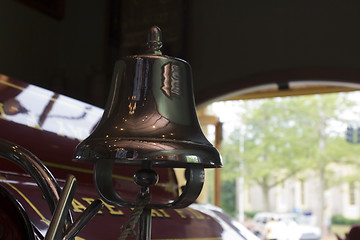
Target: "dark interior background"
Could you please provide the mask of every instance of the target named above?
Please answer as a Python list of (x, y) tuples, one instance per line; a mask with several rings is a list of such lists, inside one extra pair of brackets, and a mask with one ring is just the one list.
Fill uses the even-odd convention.
[(50, 89), (72, 97), (104, 107), (114, 64), (119, 57), (140, 52), (144, 49), (148, 29), (153, 25), (157, 25), (163, 30), (164, 54), (183, 58), (191, 64), (193, 71), (195, 98), (198, 103), (206, 101), (237, 89), (269, 82), (283, 83), (292, 80), (344, 80), (359, 83), (360, 69), (360, 1), (330, 1), (326, 0), (310, 1), (270, 1), (160, 0), (147, 1), (143, 0), (74, 0), (0, 0), (0, 73)]

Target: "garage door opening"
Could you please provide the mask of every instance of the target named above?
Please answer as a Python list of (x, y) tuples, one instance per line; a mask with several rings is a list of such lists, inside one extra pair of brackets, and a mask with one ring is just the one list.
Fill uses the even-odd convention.
[[(340, 222), (334, 223), (334, 219), (343, 219), (355, 222), (360, 220), (360, 179), (357, 175), (360, 158), (360, 86), (353, 84), (308, 81), (290, 83), (286, 86), (271, 84), (242, 91), (210, 104), (202, 110), (208, 115), (217, 117), (222, 124), (222, 137), (221, 152), (224, 163), (221, 176), (222, 191), (221, 196), (221, 207), (241, 221), (251, 220), (255, 213), (266, 212), (296, 216), (307, 225), (318, 227), (324, 235), (336, 231), (340, 234), (347, 230), (348, 225), (342, 230), (333, 230)], [(209, 124), (206, 128), (209, 139), (215, 140), (215, 127)], [(214, 187), (209, 185), (209, 201), (213, 201)]]

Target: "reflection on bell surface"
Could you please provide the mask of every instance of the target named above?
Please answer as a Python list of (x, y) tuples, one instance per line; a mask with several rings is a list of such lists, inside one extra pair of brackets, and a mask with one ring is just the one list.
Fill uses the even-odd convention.
[(154, 26), (149, 33), (148, 45), (149, 49), (146, 54), (130, 56), (121, 59), (116, 63), (110, 92), (103, 116), (99, 124), (92, 134), (77, 147), (74, 160), (95, 162), (102, 159), (112, 159), (117, 164), (141, 165), (144, 161), (151, 161), (151, 165), (169, 167), (184, 167), (188, 164), (200, 164), (205, 167), (218, 167), (222, 165), (219, 153), (204, 136), (199, 125), (195, 109), (192, 86), (192, 77), (190, 65), (184, 60), (163, 55), (160, 50), (162, 45), (160, 29)]

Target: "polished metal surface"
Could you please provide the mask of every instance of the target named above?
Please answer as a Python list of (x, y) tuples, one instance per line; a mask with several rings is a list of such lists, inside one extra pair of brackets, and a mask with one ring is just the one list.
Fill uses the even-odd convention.
[(49, 227), (44, 239), (49, 240), (72, 239), (99, 210), (103, 205), (101, 201), (99, 200), (94, 201), (73, 224), (70, 207), (76, 190), (76, 179), (72, 174), (67, 177), (65, 185), (62, 190), (55, 179), (46, 167), (37, 157), (27, 150), (22, 147), (2, 139), (0, 139), (0, 157), (11, 161), (24, 169), (35, 181), (41, 190), (53, 216), (50, 222)]
[[(0, 157), (11, 161), (24, 169), (35, 181), (41, 190), (47, 203), (48, 203), (50, 210), (54, 215), (60, 199), (61, 190), (55, 179), (50, 172), (46, 167), (37, 157), (27, 150), (17, 145), (2, 139), (0, 139)], [(72, 223), (72, 219), (71, 214), (69, 209), (65, 209), (67, 210), (63, 212), (62, 225), (65, 227)], [(62, 231), (63, 233), (65, 229), (63, 227)], [(55, 239), (53, 238), (47, 238), (50, 239)]]
[[(205, 137), (201, 130), (196, 113), (193, 94), (191, 69), (189, 64), (183, 60), (162, 55), (161, 51), (162, 41), (161, 32), (159, 28), (155, 26), (149, 30), (146, 54), (126, 57), (118, 61), (115, 67), (112, 84), (105, 111), (99, 124), (89, 137), (79, 144), (76, 149), (74, 159), (76, 161), (94, 162), (94, 177), (97, 190), (101, 197), (108, 203), (119, 206), (133, 207), (138, 206), (135, 202), (125, 201), (117, 192), (113, 184), (112, 173), (115, 164), (124, 165), (135, 165), (142, 168), (134, 174), (134, 182), (142, 187), (139, 194), (149, 194), (149, 187), (157, 183), (158, 175), (150, 168), (155, 167), (171, 167), (186, 168), (186, 184), (181, 195), (175, 200), (160, 204), (147, 201), (138, 223), (138, 239), (147, 240), (151, 238), (151, 208), (183, 208), (194, 202), (200, 193), (204, 180), (204, 167), (222, 167), (221, 157), (218, 152)], [(122, 233), (126, 235), (127, 231)]]
[(103, 204), (101, 200), (97, 199), (98, 200), (93, 201), (85, 210), (74, 222), (66, 231), (63, 237), (63, 240), (66, 240), (74, 238), (86, 225), (101, 209), (103, 206)]
[(145, 208), (139, 220), (138, 227), (138, 233), (137, 240), (150, 240), (151, 238), (151, 227), (152, 223), (151, 218), (151, 208), (147, 208), (149, 207)]
[(90, 162), (114, 160), (115, 164), (140, 165), (142, 161), (151, 161), (152, 166), (177, 167), (185, 167), (189, 164), (200, 164), (205, 167), (220, 167), (222, 163), (218, 152), (205, 137), (199, 125), (195, 109), (192, 85), (192, 77), (190, 65), (186, 61), (176, 58), (162, 55), (160, 49), (162, 44), (160, 29), (153, 27), (150, 31), (148, 41), (148, 50), (146, 54), (125, 57), (116, 63), (110, 92), (103, 116), (99, 124), (90, 136), (78, 145), (73, 160)]
[[(204, 181), (204, 168), (200, 165), (193, 165), (186, 169), (186, 184), (181, 195), (177, 199), (166, 204), (160, 204), (154, 203), (148, 205), (154, 208), (182, 208), (186, 207), (195, 201), (201, 191)], [(114, 161), (108, 161), (99, 161), (95, 163), (95, 168), (94, 177), (96, 185), (98, 192), (102, 198), (108, 203), (114, 205), (128, 207), (134, 207), (135, 203), (124, 200), (117, 192), (114, 185), (113, 185), (111, 172), (112, 172)]]
[(71, 209), (76, 189), (76, 185), (77, 181), (73, 175), (68, 175), (60, 197), (59, 201), (52, 218), (50, 222), (48, 230), (45, 236), (45, 240), (66, 240), (73, 239), (98, 212), (103, 206), (102, 200), (96, 200), (90, 204), (78, 218), (70, 225), (66, 225), (66, 213)]
[[(54, 177), (42, 162), (34, 155), (30, 152), (20, 146), (5, 140), (0, 139), (0, 157), (9, 160), (13, 162), (24, 169), (34, 179), (44, 195), (45, 199), (47, 202), (52, 213), (54, 212), (60, 197), (61, 190)], [(68, 219), (71, 220), (70, 213)]]
[(76, 180), (74, 176), (70, 174), (67, 178), (61, 194), (61, 196), (55, 210), (52, 218), (47, 232), (45, 236), (45, 240), (63, 239), (62, 238), (66, 228), (65, 221), (66, 213), (70, 210), (71, 204), (71, 202), (74, 196), (76, 189)]

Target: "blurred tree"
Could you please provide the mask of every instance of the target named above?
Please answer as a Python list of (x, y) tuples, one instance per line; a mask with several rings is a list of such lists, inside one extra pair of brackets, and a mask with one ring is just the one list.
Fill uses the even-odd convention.
[(302, 117), (305, 115), (303, 109), (308, 109), (298, 104), (308, 104), (300, 98), (274, 98), (249, 102), (245, 106), (247, 110), (245, 116), (241, 117), (246, 128), (244, 135), (244, 150), (241, 154), (244, 164), (244, 175), (250, 182), (254, 182), (261, 187), (264, 201), (264, 210), (270, 211), (269, 196), (269, 191), (274, 187), (295, 176), (297, 173), (306, 169), (311, 158), (311, 154), (314, 150), (314, 145), (316, 141), (312, 135), (312, 131), (308, 123), (308, 119)]
[(241, 173), (249, 183), (254, 182), (262, 188), (265, 210), (270, 210), (269, 197), (269, 191), (274, 187), (293, 177), (308, 170), (317, 172), (320, 187), (317, 200), (320, 204), (318, 221), (319, 225), (323, 222), (322, 218), (323, 214), (324, 192), (329, 186), (338, 183), (332, 172), (334, 164), (357, 165), (360, 151), (360, 145), (352, 144), (346, 141), (345, 134), (346, 126), (351, 123), (350, 114), (355, 103), (345, 94), (331, 94), (315, 95), (296, 97), (274, 98), (242, 102), (243, 112), (239, 117), (242, 126), (231, 133), (229, 138), (224, 138), (222, 154), (224, 160), (223, 181), (231, 182)]
[(226, 181), (222, 182), (222, 196), (221, 200), (222, 200), (221, 206), (223, 210), (233, 217), (236, 217), (237, 213), (236, 206), (236, 200), (234, 188), (236, 187), (235, 180), (231, 180), (233, 181)]

